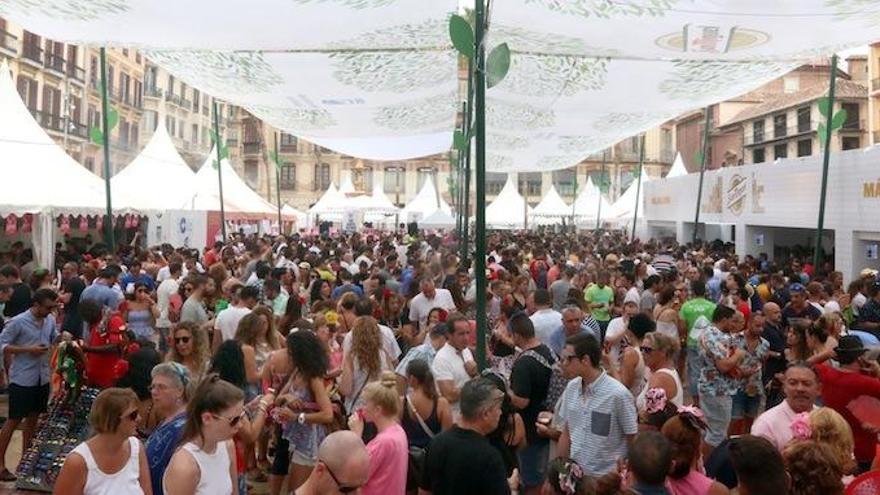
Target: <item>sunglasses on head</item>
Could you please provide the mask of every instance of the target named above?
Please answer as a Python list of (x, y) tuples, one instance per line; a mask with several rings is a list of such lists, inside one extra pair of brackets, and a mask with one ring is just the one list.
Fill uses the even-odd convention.
[(191, 338), (192, 337), (186, 336), (182, 336), (184, 337), (175, 337), (173, 341), (177, 344), (182, 343), (189, 343)]

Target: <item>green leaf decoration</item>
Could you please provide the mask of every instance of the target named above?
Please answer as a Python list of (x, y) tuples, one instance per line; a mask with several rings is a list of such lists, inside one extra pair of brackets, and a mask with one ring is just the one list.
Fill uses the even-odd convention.
[(462, 16), (456, 15), (451, 15), (449, 23), (449, 34), (453, 45), (458, 52), (470, 59), (474, 57), (475, 41), (475, 36), (470, 24)]
[(819, 111), (822, 116), (828, 117), (829, 113), (829, 109), (830, 99), (827, 97), (822, 97), (817, 100), (818, 106)]
[(218, 162), (216, 159), (212, 161), (212, 167), (214, 170), (218, 170), (219, 168)]
[(831, 122), (831, 127), (832, 131), (841, 128), (846, 121), (847, 117), (847, 112), (845, 109), (841, 109), (833, 115)]
[(104, 144), (103, 132), (97, 127), (90, 127), (90, 138), (93, 143), (99, 146), (103, 146)]
[(275, 165), (276, 167), (280, 169), (281, 165), (279, 154), (273, 150), (269, 154), (271, 159)]
[(632, 172), (632, 174), (633, 178), (637, 179), (641, 174), (642, 172), (641, 167), (636, 167)]
[(820, 143), (820, 147), (824, 148), (826, 141), (827, 136), (826, 135), (827, 132), (826, 127), (824, 123), (819, 123), (817, 130), (818, 135)]
[(107, 117), (107, 125), (109, 130), (114, 129), (118, 123), (119, 119), (119, 115), (117, 110), (111, 107), (108, 112)]
[(700, 164), (704, 163), (703, 162), (703, 155), (702, 151), (696, 151), (694, 159), (695, 159), (695, 163)]
[(511, 62), (510, 48), (506, 43), (502, 43), (491, 50), (486, 61), (486, 80), (488, 88), (492, 88), (501, 82), (506, 76), (509, 70)]
[(226, 159), (230, 158), (229, 157), (228, 147), (224, 146), (220, 146), (220, 158), (221, 160)]
[(467, 140), (461, 130), (455, 130), (453, 136), (453, 144), (454, 148), (460, 152), (463, 152), (467, 144)]

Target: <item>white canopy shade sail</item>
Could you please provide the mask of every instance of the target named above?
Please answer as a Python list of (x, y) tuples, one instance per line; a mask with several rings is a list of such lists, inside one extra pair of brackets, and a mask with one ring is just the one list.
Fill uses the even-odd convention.
[(563, 217), (571, 217), (573, 210), (571, 206), (567, 205), (558, 193), (554, 185), (552, 185), (539, 203), (532, 211), (532, 218), (534, 222), (540, 225), (549, 225), (562, 223)]
[(521, 229), (527, 227), (527, 215), (531, 214), (531, 208), (527, 206), (525, 199), (517, 192), (517, 187), (512, 175), (508, 175), (507, 181), (498, 195), (485, 209), (485, 219), (487, 228), (502, 229)]
[(160, 122), (149, 142), (133, 161), (111, 178), (111, 186), (115, 201), (121, 205), (144, 210), (189, 209), (196, 191), (196, 175), (178, 153), (162, 122)]
[(687, 175), (688, 173), (682, 158), (680, 152), (676, 152), (672, 167), (670, 169), (665, 178), (677, 177), (680, 176)]
[(51, 211), (59, 214), (92, 215), (105, 213), (105, 190), (103, 181), (74, 160), (45, 132), (35, 120), (21, 99), (11, 78), (8, 66), (5, 60), (0, 64), (0, 175), (3, 185), (0, 195), (0, 215), (35, 213)]
[(427, 217), (439, 209), (451, 215), (451, 208), (438, 194), (433, 181), (432, 177), (428, 176), (419, 192), (400, 212), (402, 222), (416, 220)]

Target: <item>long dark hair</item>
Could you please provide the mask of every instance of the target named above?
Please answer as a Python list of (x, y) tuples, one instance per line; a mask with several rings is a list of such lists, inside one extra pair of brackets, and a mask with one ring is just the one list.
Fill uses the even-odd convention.
[(222, 380), (218, 374), (210, 374), (200, 383), (188, 404), (186, 412), (187, 418), (181, 440), (181, 444), (198, 437), (203, 440), (203, 424), (201, 416), (205, 412), (217, 414), (239, 402), (244, 401), (244, 393), (240, 388), (226, 381)]
[(218, 348), (211, 361), (210, 373), (218, 374), (219, 378), (236, 386), (243, 390), (246, 387), (247, 383), (241, 342), (231, 339), (223, 342)]
[(293, 368), (299, 372), (306, 381), (316, 378), (321, 378), (326, 374), (329, 367), (329, 358), (322, 344), (315, 334), (310, 331), (301, 331), (289, 333), (287, 337), (287, 352), (292, 362)]
[(437, 399), (437, 395), (433, 373), (426, 360), (416, 359), (409, 362), (406, 368), (406, 374), (416, 379), (422, 390), (432, 401)]

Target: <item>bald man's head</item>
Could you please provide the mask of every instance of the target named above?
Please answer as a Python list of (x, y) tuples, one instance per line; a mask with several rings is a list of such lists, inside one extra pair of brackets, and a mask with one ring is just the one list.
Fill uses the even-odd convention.
[(781, 321), (781, 309), (777, 304), (772, 302), (767, 302), (763, 307), (763, 312), (767, 320), (774, 325), (778, 325)]
[(359, 436), (350, 431), (338, 431), (327, 436), (319, 447), (318, 456), (319, 463), (309, 480), (315, 493), (328, 494), (339, 493), (339, 488), (352, 488), (362, 486), (368, 478), (370, 466), (370, 459), (364, 444)]

